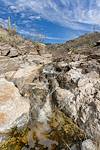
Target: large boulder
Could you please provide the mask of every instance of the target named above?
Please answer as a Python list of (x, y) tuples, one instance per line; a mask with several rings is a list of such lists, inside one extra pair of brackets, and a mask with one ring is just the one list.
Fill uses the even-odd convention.
[(93, 137), (98, 136), (96, 135), (100, 133), (100, 125), (99, 121), (100, 117), (100, 102), (99, 98), (100, 90), (100, 79), (99, 74), (98, 74), (95, 72), (92, 72), (88, 73), (81, 78), (78, 83), (78, 88), (75, 90), (79, 91), (79, 92), (76, 99), (76, 107), (79, 115), (78, 116), (77, 120), (80, 125), (81, 126), (85, 129), (86, 133), (90, 136)]
[(31, 83), (32, 83), (32, 82), (34, 79), (39, 77), (39, 73), (42, 67), (42, 65), (29, 65), (31, 66), (27, 65), (25, 65), (21, 68), (20, 68), (16, 71), (11, 71), (4, 74), (4, 77), (8, 80), (9, 80), (13, 81), (16, 86), (21, 90), (22, 89), (24, 85)]
[(0, 48), (1, 56), (5, 56), (14, 57), (18, 56), (18, 50), (17, 49), (13, 47), (8, 44), (2, 43), (0, 43)]
[(16, 71), (19, 67), (21, 62), (20, 62), (19, 58), (14, 58), (8, 59), (10, 58), (1, 56), (0, 59), (0, 75), (7, 72), (12, 71)]
[(56, 89), (56, 96), (57, 102), (60, 108), (64, 110), (67, 114), (68, 115), (73, 118), (74, 116), (74, 118), (77, 117), (77, 112), (74, 99), (75, 99), (75, 97), (73, 93), (69, 90), (63, 89), (59, 87)]
[(12, 82), (8, 82), (8, 81), (2, 78), (0, 80), (0, 133), (5, 133), (10, 131), (11, 129), (12, 128), (17, 126), (18, 128), (21, 127), (22, 127), (28, 123), (29, 119), (29, 109), (30, 107), (29, 100), (24, 98), (20, 95), (19, 91)]

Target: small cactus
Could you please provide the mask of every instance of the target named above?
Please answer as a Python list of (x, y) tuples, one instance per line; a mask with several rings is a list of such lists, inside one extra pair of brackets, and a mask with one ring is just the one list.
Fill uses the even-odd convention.
[(10, 33), (11, 29), (11, 19), (12, 18), (8, 17), (8, 30)]
[(16, 33), (16, 25), (15, 23), (13, 29), (11, 23), (11, 19), (12, 18), (8, 17), (8, 27), (7, 28), (10, 35), (15, 35)]

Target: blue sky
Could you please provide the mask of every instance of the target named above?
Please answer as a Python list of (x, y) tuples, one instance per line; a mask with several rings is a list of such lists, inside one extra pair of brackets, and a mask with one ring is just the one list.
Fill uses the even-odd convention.
[(34, 40), (35, 39), (39, 36), (45, 37), (45, 42), (52, 43), (61, 43), (66, 41), (77, 37), (85, 33), (92, 32), (95, 28), (95, 31), (100, 31), (100, 0), (0, 0), (0, 22), (7, 26), (7, 20), (9, 16), (11, 17), (12, 25), (16, 24), (17, 30), (20, 34), (24, 35), (24, 36)]

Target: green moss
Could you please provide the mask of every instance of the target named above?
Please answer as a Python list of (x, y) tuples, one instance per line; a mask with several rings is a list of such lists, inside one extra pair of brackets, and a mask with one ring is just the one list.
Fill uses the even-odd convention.
[(67, 117), (66, 116), (65, 114), (57, 109), (56, 109), (55, 113), (54, 111), (50, 124), (52, 129), (53, 128), (55, 131), (56, 132), (52, 131), (49, 136), (59, 141), (57, 142), (59, 143), (63, 143), (63, 144), (65, 143), (69, 145), (70, 145), (79, 141), (82, 141), (85, 137), (85, 135), (83, 131), (74, 123), (73, 123), (72, 119), (71, 119)]
[(65, 114), (56, 108), (52, 114), (52, 116), (49, 121), (48, 124), (48, 131), (45, 125), (45, 124), (38, 122), (35, 123), (35, 125), (30, 127), (30, 131), (28, 127), (26, 130), (26, 128), (21, 131), (16, 128), (12, 129), (12, 131), (9, 135), (9, 137), (7, 141), (3, 143), (0, 144), (0, 149), (5, 150), (20, 150), (26, 145), (30, 145), (28, 146), (32, 147), (34, 142), (34, 148), (31, 149), (37, 148), (40, 150), (45, 150), (49, 148), (52, 150), (61, 149), (63, 148), (67, 150), (70, 146), (80, 141), (83, 141), (85, 137), (85, 135), (83, 131), (74, 123), (73, 123), (72, 119), (68, 118)]
[(5, 142), (0, 143), (0, 149), (5, 150), (21, 150), (22, 147), (26, 144), (27, 144), (28, 138), (27, 139), (28, 129), (29, 131), (28, 127), (26, 130), (26, 128), (22, 130), (23, 131), (16, 129), (18, 128), (13, 128), (11, 132), (9, 133), (8, 138)]
[[(33, 139), (37, 142), (35, 143), (36, 145), (39, 149), (40, 150), (47, 148), (49, 147), (47, 146), (51, 147), (51, 150), (60, 149), (65, 148), (66, 150), (70, 148), (67, 148), (74, 144), (80, 141), (83, 141), (85, 137), (85, 135), (83, 131), (74, 123), (73, 123), (72, 119), (68, 118), (64, 113), (60, 111), (56, 108), (53, 113), (51, 118), (48, 124), (49, 124), (50, 130), (46, 131), (42, 130), (44, 131), (42, 133), (41, 128), (42, 125), (38, 125), (37, 128), (37, 133), (35, 129), (33, 132)], [(37, 136), (40, 129), (41, 133), (40, 135), (39, 133), (39, 137)], [(41, 140), (42, 138), (42, 143), (40, 142)]]

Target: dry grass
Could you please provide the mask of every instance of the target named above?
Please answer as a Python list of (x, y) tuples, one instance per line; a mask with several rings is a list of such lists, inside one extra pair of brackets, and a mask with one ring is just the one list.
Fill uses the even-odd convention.
[(7, 43), (11, 45), (16, 45), (21, 43), (24, 42), (24, 39), (20, 36), (16, 34), (15, 34), (13, 30), (9, 32), (8, 31), (1, 28), (0, 29), (0, 41), (3, 42)]

